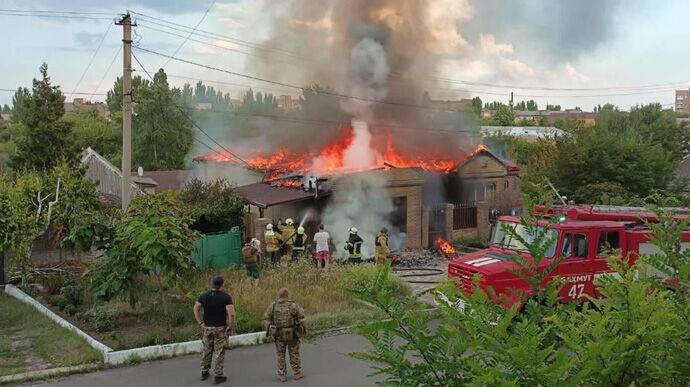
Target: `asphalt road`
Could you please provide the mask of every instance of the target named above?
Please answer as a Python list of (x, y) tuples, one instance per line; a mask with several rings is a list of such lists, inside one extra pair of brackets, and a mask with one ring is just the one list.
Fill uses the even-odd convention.
[[(278, 382), (275, 372), (275, 353), (273, 344), (249, 347), (237, 348), (226, 352), (225, 363), (225, 373), (228, 377), (228, 381), (221, 385), (234, 386), (281, 386), (285, 385), (316, 386), (374, 386), (373, 380), (367, 376), (372, 370), (369, 364), (352, 358), (349, 353), (361, 350), (366, 347), (366, 341), (357, 336), (344, 334), (335, 336), (326, 336), (310, 342), (302, 344), (302, 362), (306, 377), (300, 381), (292, 381), (291, 372), (287, 383)], [(130, 387), (141, 386), (151, 387), (196, 386), (212, 385), (212, 378), (203, 382), (199, 380), (199, 355), (194, 355), (144, 363), (129, 367), (115, 368), (83, 375), (75, 375), (34, 384), (32, 386), (126, 386)]]

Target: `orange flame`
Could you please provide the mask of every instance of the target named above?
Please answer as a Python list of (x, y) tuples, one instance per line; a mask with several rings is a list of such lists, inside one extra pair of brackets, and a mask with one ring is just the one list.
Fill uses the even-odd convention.
[[(269, 154), (249, 151), (239, 153), (244, 155), (249, 154), (245, 159), (252, 169), (266, 171), (265, 180), (272, 181), (287, 173), (304, 171), (318, 175), (330, 175), (340, 172), (359, 172), (352, 170), (348, 170), (345, 164), (345, 154), (355, 138), (351, 126), (343, 126), (341, 134), (317, 151), (308, 152), (293, 150), (288, 146), (284, 146)], [(390, 132), (374, 137), (372, 144), (378, 140), (378, 147), (375, 143), (373, 148), (378, 148), (375, 160), (367, 169), (381, 168), (385, 166), (401, 168), (419, 168), (429, 171), (449, 173), (465, 160), (482, 151), (488, 150), (484, 145), (478, 145), (470, 152), (464, 154), (460, 151), (452, 155), (445, 155), (438, 153), (419, 153), (411, 154), (395, 147)], [(211, 153), (196, 157), (195, 161), (229, 162), (238, 160), (229, 154)]]
[(441, 251), (447, 255), (452, 255), (456, 253), (456, 249), (447, 241), (440, 236), (438, 236), (435, 242), (438, 247)]

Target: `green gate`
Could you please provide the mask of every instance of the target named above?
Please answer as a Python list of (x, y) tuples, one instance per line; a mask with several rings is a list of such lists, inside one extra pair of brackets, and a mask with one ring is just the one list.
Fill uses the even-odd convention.
[(239, 266), (243, 264), (241, 252), (242, 245), (241, 240), (241, 233), (239, 227), (233, 227), (230, 231), (203, 235), (196, 242), (196, 247), (192, 254), (192, 258), (198, 267), (203, 268), (226, 268), (230, 266)]

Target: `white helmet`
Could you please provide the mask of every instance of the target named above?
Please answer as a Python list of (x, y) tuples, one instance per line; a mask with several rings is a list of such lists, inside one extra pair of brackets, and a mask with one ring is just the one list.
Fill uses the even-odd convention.
[(355, 227), (351, 227), (349, 231), (350, 231), (351, 234), (356, 234), (358, 233), (358, 229)]
[(266, 229), (267, 230), (273, 230), (273, 224), (269, 224), (271, 223), (267, 224)]
[(304, 234), (305, 230), (304, 227), (301, 226), (297, 228), (297, 234)]
[(287, 225), (293, 225), (294, 223), (293, 219), (291, 218), (287, 218), (286, 221), (285, 221)]

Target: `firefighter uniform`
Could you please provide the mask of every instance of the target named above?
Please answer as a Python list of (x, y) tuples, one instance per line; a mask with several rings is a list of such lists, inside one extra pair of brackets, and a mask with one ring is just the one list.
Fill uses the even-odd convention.
[(280, 253), (279, 255), (281, 239), (280, 234), (273, 231), (273, 225), (269, 224), (266, 228), (264, 235), (265, 242), (266, 248), (265, 247), (267, 262), (271, 261), (270, 262), (274, 265), (279, 264), (280, 258)]
[(296, 229), (295, 231), (294, 223), (292, 219), (288, 218), (285, 223), (280, 229), (281, 238), (283, 242), (284, 255), (291, 257), (292, 255), (293, 246), (296, 234)]
[(304, 324), (305, 318), (303, 309), (295, 302), (287, 298), (279, 298), (270, 305), (265, 314), (265, 323), (268, 329), (266, 334), (274, 336), (277, 359), (277, 372), (278, 378), (282, 381), (287, 381), (286, 358), (285, 353), (288, 352), (291, 366), (295, 379), (299, 379), (303, 378), (303, 371), (301, 366), (300, 349), (300, 336), (305, 333)]
[(307, 243), (307, 237), (304, 228), (300, 226), (297, 229), (292, 248), (292, 263), (298, 262), (301, 257), (303, 257)]
[(387, 259), (390, 252), (388, 232), (385, 228), (377, 235), (375, 243), (375, 259), (377, 265), (384, 265)]
[(362, 238), (358, 235), (358, 231), (354, 226), (350, 230), (350, 234), (348, 240), (345, 245), (345, 250), (349, 253), (348, 259), (348, 263), (354, 264), (361, 263), (362, 259), (361, 248), (363, 242)]

